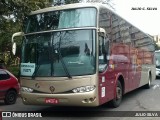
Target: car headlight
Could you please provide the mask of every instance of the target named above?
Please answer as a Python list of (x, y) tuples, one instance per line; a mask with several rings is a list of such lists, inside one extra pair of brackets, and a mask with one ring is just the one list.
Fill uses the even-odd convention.
[(21, 91), (30, 93), (34, 91), (33, 90), (32, 88), (25, 87), (21, 87)]
[(76, 93), (89, 92), (94, 90), (95, 88), (95, 86), (83, 86), (81, 87), (75, 88), (72, 90), (75, 94)]

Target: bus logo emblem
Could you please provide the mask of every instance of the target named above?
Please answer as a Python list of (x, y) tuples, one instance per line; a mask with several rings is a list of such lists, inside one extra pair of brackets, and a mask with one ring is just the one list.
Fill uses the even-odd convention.
[(50, 86), (50, 90), (52, 94), (54, 93), (55, 89), (53, 86)]

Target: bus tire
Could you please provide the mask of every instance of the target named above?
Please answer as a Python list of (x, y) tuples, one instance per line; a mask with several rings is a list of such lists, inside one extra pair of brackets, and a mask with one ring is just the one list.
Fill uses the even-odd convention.
[(114, 107), (115, 108), (120, 106), (122, 99), (122, 92), (123, 92), (121, 83), (118, 79), (116, 87), (116, 98), (115, 98), (112, 100), (110, 102), (111, 107)]

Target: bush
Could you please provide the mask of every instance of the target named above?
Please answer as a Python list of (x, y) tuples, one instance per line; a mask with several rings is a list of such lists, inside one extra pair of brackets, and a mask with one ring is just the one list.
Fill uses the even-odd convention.
[(18, 78), (19, 78), (19, 66), (8, 66), (5, 68), (9, 71)]

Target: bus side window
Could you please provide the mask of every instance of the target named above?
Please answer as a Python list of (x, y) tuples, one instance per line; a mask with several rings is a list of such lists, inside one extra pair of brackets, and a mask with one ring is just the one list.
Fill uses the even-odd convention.
[(108, 60), (107, 59), (109, 46), (109, 42), (105, 37), (101, 36), (99, 36), (99, 72), (102, 72), (106, 69)]
[(106, 63), (107, 62), (107, 58), (109, 46), (109, 41), (104, 38), (100, 36), (99, 37), (99, 60), (101, 60), (100, 64), (102, 61), (102, 63)]

